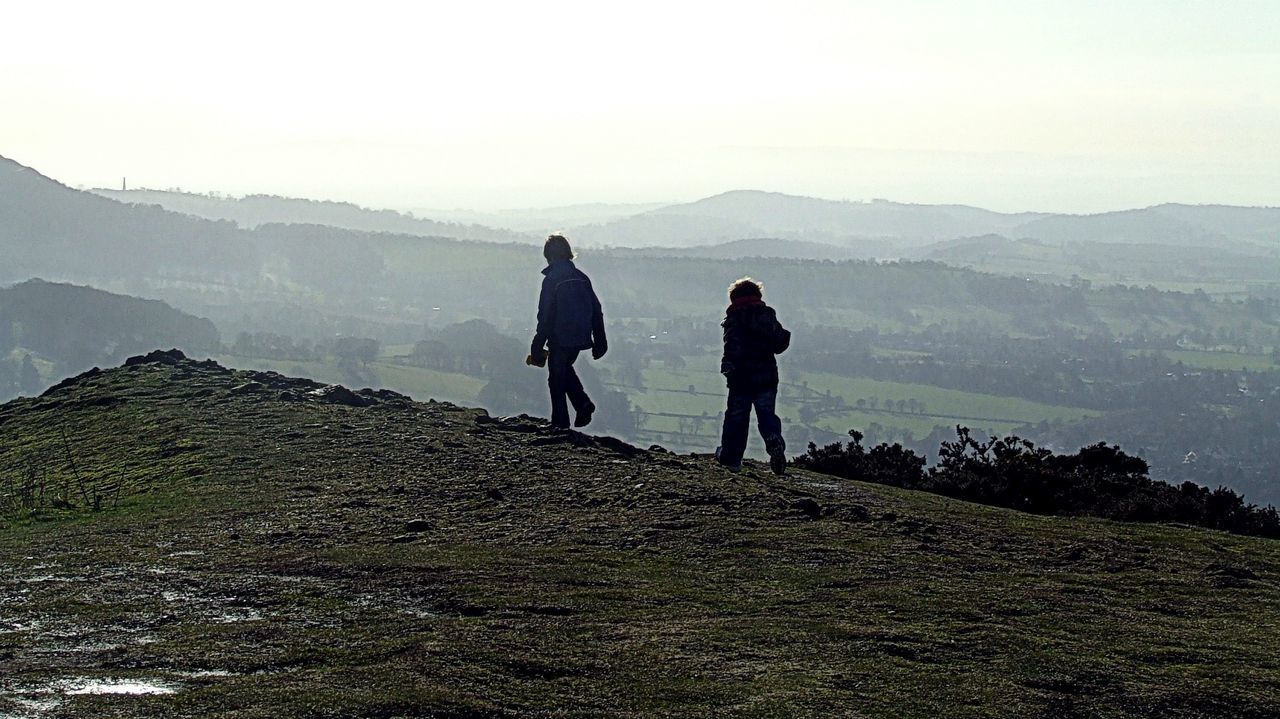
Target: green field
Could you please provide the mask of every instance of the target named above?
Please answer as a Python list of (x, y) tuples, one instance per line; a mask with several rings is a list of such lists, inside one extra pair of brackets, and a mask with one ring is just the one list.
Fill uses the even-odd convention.
[(928, 358), (933, 356), (932, 352), (880, 347), (872, 347), (871, 352), (874, 357), (899, 359), (906, 358)]
[(381, 381), (382, 386), (423, 401), (428, 398), (472, 406), (476, 404), (476, 397), (487, 382), (482, 379), (463, 374), (446, 372), (379, 361), (370, 365)]
[[(1087, 409), (1055, 406), (1018, 398), (952, 390), (925, 385), (846, 377), (822, 373), (784, 371), (778, 406), (779, 414), (788, 422), (797, 424), (804, 397), (830, 392), (833, 397), (843, 397), (849, 410), (822, 414), (815, 426), (841, 435), (850, 428), (864, 427), (873, 422), (894, 430), (906, 430), (917, 436), (927, 435), (936, 425), (960, 424), (995, 432), (1008, 432), (1021, 425), (1055, 420), (1072, 421), (1098, 413)], [(644, 372), (646, 391), (627, 390), (633, 405), (647, 412), (689, 415), (708, 415), (713, 421), (698, 428), (698, 434), (714, 433), (717, 414), (723, 410), (725, 398), (724, 379), (714, 370), (697, 368), (678, 371), (652, 367)], [(882, 401), (914, 399), (924, 404), (924, 412), (872, 411), (855, 407), (857, 399), (871, 397)], [(654, 416), (647, 419), (645, 429), (672, 432), (681, 428), (682, 418)], [(682, 422), (687, 428), (691, 421), (686, 419)]]

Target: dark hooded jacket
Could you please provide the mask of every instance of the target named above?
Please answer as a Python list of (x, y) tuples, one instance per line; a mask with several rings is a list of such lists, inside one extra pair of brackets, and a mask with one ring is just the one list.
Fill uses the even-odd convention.
[(784, 352), (789, 346), (791, 335), (777, 320), (775, 311), (757, 297), (742, 297), (728, 307), (723, 323), (724, 352), (720, 371), (725, 375), (730, 389), (746, 391), (758, 391), (777, 387), (779, 377), (775, 355)]
[(588, 277), (569, 260), (556, 260), (542, 270), (544, 276), (539, 300), (536, 332), (532, 345), (534, 352), (541, 350), (544, 344), (563, 350), (583, 350), (598, 346), (606, 346), (602, 308)]

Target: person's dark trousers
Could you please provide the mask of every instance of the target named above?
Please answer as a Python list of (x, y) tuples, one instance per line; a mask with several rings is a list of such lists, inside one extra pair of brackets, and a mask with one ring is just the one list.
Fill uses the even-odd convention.
[(766, 442), (775, 437), (781, 437), (782, 423), (775, 410), (776, 406), (777, 388), (774, 386), (752, 391), (730, 388), (724, 418), (721, 443), (718, 458), (721, 463), (732, 467), (740, 465), (747, 446), (751, 411), (754, 405), (759, 432)]
[(551, 423), (553, 427), (568, 429), (570, 425), (568, 403), (572, 404), (576, 412), (580, 412), (591, 403), (572, 365), (579, 355), (580, 350), (563, 350), (551, 347), (548, 354), (548, 379), (552, 408)]

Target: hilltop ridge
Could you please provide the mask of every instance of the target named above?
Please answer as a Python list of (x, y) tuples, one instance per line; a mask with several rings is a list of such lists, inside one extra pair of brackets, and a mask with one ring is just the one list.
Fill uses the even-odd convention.
[[(0, 489), (7, 499), (27, 466), (64, 502), (0, 516), (0, 561), (14, 570), (0, 578), (1, 712), (9, 715), (180, 716), (684, 716), (1272, 716), (1280, 707), (1280, 663), (1273, 651), (1280, 625), (1280, 550), (1274, 542), (1191, 529), (1033, 516), (799, 471), (777, 479), (757, 463), (732, 476), (707, 460), (551, 428), (535, 417), (500, 417), (454, 405), (223, 367), (174, 352), (156, 352), (69, 379), (40, 396), (0, 405)], [(155, 691), (140, 697), (93, 691), (126, 682)], [(99, 498), (96, 512), (80, 497), (81, 486)]]
[(607, 222), (573, 228), (572, 236), (615, 245), (635, 246), (691, 246), (721, 243), (744, 238), (761, 237), (814, 241), (859, 251), (865, 256), (909, 256), (932, 244), (960, 238), (993, 234), (1056, 244), (1092, 242), (1146, 244), (1186, 247), (1221, 247), (1258, 252), (1274, 249), (1280, 232), (1280, 208), (1173, 204), (1089, 214), (1038, 212), (1000, 212), (965, 205), (904, 203), (880, 199), (869, 201), (842, 201), (756, 190), (734, 190), (690, 202), (669, 205)]
[(377, 232), (495, 242), (531, 242), (541, 239), (518, 232), (471, 223), (435, 220), (387, 209), (369, 209), (352, 203), (257, 194), (238, 198), (167, 190), (115, 190), (96, 188), (90, 193), (128, 204), (155, 205), (170, 211), (213, 220), (228, 220), (247, 230), (267, 224), (319, 225), (366, 232)]

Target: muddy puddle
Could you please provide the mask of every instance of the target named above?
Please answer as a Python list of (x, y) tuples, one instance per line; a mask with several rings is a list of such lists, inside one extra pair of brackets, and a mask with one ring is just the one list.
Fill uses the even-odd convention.
[(58, 709), (71, 697), (89, 695), (107, 695), (120, 697), (170, 695), (180, 690), (181, 686), (174, 682), (162, 680), (140, 679), (95, 678), (80, 677), (56, 680), (45, 685), (0, 689), (0, 701), (8, 700), (9, 706), (0, 710), (0, 719), (30, 719), (43, 716)]
[(94, 695), (98, 694), (121, 695), (163, 695), (172, 694), (177, 691), (177, 687), (172, 684), (155, 681), (121, 680), (89, 680), (85, 681), (74, 681), (64, 683), (64, 695)]

